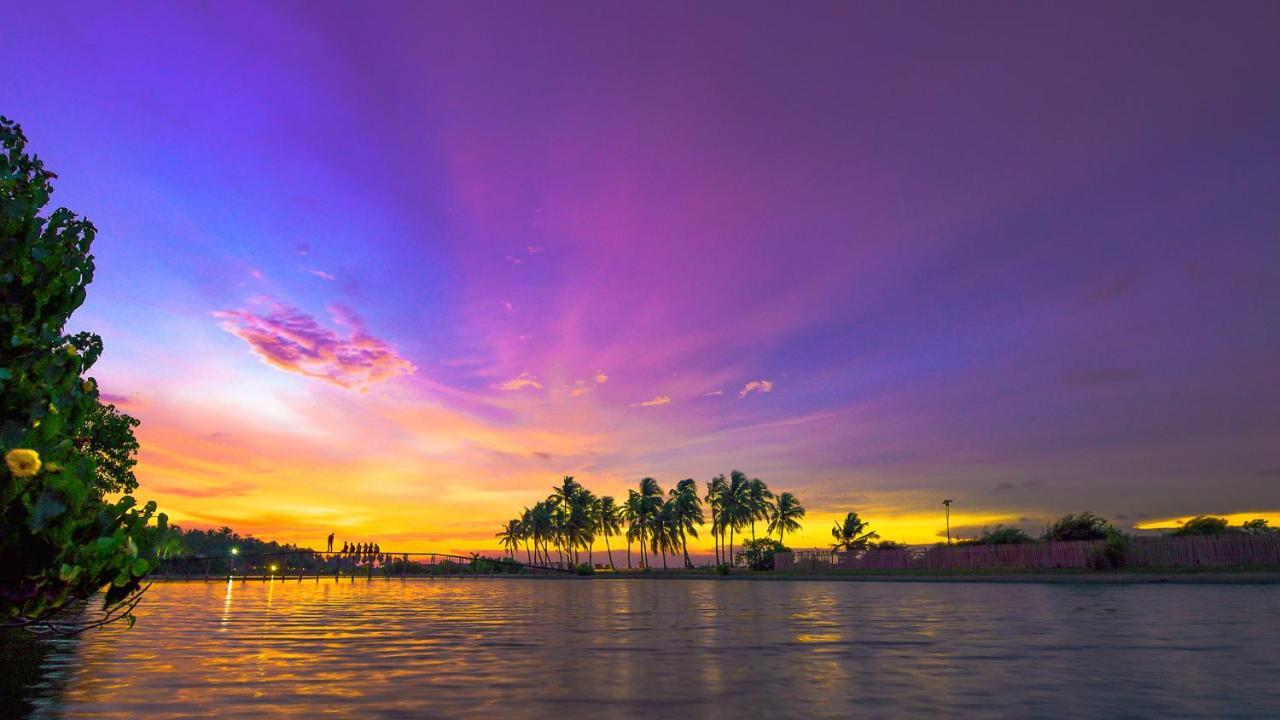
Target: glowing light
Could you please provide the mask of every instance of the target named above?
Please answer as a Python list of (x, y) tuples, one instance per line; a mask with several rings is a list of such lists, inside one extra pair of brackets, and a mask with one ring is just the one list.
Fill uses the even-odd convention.
[(239, 553), (239, 549), (235, 547), (232, 547), (230, 551), (231, 555), (238, 555)]

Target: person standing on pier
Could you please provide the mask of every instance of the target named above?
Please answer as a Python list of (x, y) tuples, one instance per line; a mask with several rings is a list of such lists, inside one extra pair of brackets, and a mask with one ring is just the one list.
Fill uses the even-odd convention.
[(330, 532), (327, 539), (327, 552), (332, 553), (334, 544), (335, 534)]

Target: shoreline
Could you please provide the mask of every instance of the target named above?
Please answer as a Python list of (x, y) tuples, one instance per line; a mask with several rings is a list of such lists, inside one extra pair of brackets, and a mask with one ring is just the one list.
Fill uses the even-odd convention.
[[(342, 583), (386, 581), (517, 580), (589, 581), (650, 580), (784, 582), (822, 581), (827, 582), (968, 583), (1081, 584), (1127, 584), (1280, 585), (1280, 570), (1268, 569), (1200, 570), (1155, 569), (1151, 570), (1080, 571), (1074, 570), (1050, 571), (926, 572), (889, 572), (857, 571), (833, 573), (744, 572), (721, 576), (713, 573), (676, 571), (632, 572), (598, 572), (590, 576), (564, 575), (521, 575), (517, 574), (384, 577), (320, 576), (319, 582)], [(155, 583), (188, 582), (211, 583), (226, 582), (228, 578), (208, 578), (154, 577)], [(239, 576), (233, 579), (238, 582), (267, 582), (262, 576)], [(298, 583), (298, 576), (272, 576), (272, 580)], [(302, 577), (303, 582), (318, 582), (315, 575)]]

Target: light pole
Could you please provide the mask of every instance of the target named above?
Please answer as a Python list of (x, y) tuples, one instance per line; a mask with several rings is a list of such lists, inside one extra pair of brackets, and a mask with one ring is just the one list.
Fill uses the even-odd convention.
[(950, 499), (946, 499), (941, 503), (945, 506), (946, 520), (946, 533), (948, 546), (951, 544), (951, 538), (949, 528), (949, 515), (950, 507), (953, 501)]

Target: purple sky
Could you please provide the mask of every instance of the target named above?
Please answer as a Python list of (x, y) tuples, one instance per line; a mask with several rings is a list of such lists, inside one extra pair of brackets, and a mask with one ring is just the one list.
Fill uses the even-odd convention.
[(1280, 3), (804, 3), (700, 3), (687, 5), (310, 3), (17, 4), (5, 10), (8, 69), (0, 86), (0, 112), (18, 120), (59, 179), (55, 199), (97, 222), (99, 275), (76, 322), (105, 336), (99, 380), (143, 421), (143, 490), (187, 524), (226, 524), (287, 539), (308, 539), (333, 526), (431, 548), (484, 547), (500, 521), (539, 498), (564, 473), (615, 496), (646, 474), (666, 485), (740, 468), (799, 495), (811, 512), (804, 536), (819, 544), (833, 516), (856, 509), (893, 537), (919, 542), (941, 530), (939, 500), (953, 496), (960, 525), (1039, 524), (1062, 511), (1092, 509), (1126, 524), (1206, 512), (1280, 515)]

